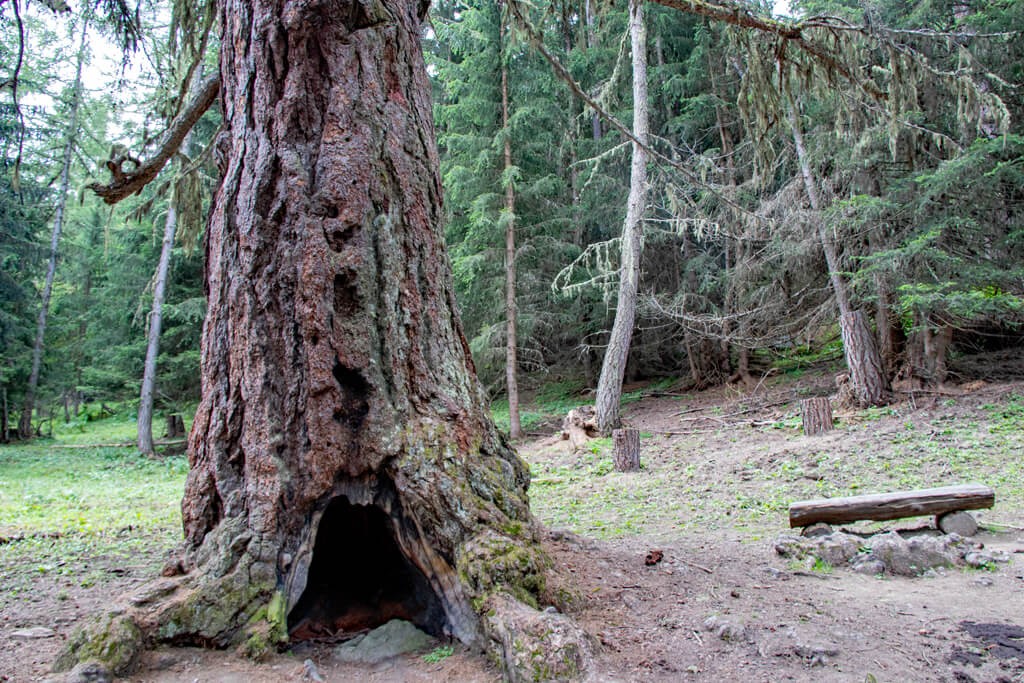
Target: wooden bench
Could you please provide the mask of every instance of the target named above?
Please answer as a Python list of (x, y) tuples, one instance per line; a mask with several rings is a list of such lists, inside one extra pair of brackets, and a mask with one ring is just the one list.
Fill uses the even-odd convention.
[(915, 516), (936, 515), (960, 511), (992, 508), (996, 499), (993, 489), (979, 484), (967, 484), (954, 486), (899, 492), (794, 502), (789, 507), (790, 528), (805, 527), (815, 523), (840, 523), (866, 520), (883, 521)]

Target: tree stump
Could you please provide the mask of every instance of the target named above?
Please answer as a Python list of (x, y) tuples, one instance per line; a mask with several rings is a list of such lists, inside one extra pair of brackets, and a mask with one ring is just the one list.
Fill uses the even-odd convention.
[(615, 470), (622, 472), (639, 471), (640, 467), (640, 442), (639, 431), (635, 429), (618, 429), (612, 431), (613, 445), (613, 458)]
[(810, 436), (817, 435), (832, 430), (833, 420), (831, 408), (828, 397), (817, 397), (801, 400), (801, 411), (804, 434)]
[(184, 423), (181, 414), (167, 414), (165, 420), (165, 438), (177, 438), (185, 435)]

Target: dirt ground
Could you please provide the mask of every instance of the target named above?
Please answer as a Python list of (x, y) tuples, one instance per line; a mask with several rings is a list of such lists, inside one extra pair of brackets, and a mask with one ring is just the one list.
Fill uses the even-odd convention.
[[(682, 483), (684, 466), (703, 501), (694, 521), (680, 521), (695, 506), (660, 515), (652, 512), (637, 534), (607, 534), (600, 540), (568, 531), (558, 503), (536, 492), (537, 514), (550, 525), (547, 544), (565, 586), (579, 596), (570, 612), (599, 643), (590, 681), (905, 681), (1024, 682), (1024, 516), (1015, 497), (1001, 503), (999, 485), (995, 510), (977, 515), (989, 528), (974, 538), (986, 548), (1007, 551), (1013, 560), (985, 571), (950, 569), (925, 578), (863, 576), (840, 568), (816, 572), (775, 555), (772, 538), (786, 530), (785, 513), (751, 516), (729, 502), (739, 496), (756, 498), (778, 484), (783, 463), (804, 463), (790, 483), (797, 491), (812, 490), (843, 457), (903, 458), (904, 434), (930, 430), (936, 443), (963, 438), (935, 427), (982, 420), (983, 408), (1012, 395), (1024, 395), (1024, 383), (972, 386), (954, 395), (917, 396), (864, 422), (854, 414), (840, 415), (840, 429), (816, 439), (765, 426), (792, 420), (796, 398), (829, 392), (828, 377), (765, 386), (754, 396), (723, 388), (693, 397), (655, 395), (628, 406), (625, 419), (644, 433), (646, 470), (614, 481), (641, 491), (649, 480)], [(63, 641), (87, 615), (100, 611), (115, 596), (154, 577), (161, 558), (138, 557), (135, 562), (84, 556), (80, 566), (38, 577), (27, 596), (0, 615), (0, 681), (42, 681)], [(325, 681), (497, 681), (501, 674), (484, 656), (456, 645), (453, 654), (427, 662), (419, 653), (369, 667), (336, 663), (328, 647), (302, 645), (257, 665), (229, 653), (167, 647), (146, 655), (143, 672), (130, 681), (262, 682), (311, 680), (307, 659)], [(520, 445), (520, 452), (536, 471), (570, 470), (581, 457), (548, 431)], [(76, 577), (84, 568), (112, 573), (102, 591), (82, 587)], [(864, 481), (864, 490), (878, 490), (903, 480), (888, 472)], [(55, 635), (36, 639), (15, 638), (14, 631), (31, 627), (49, 627)], [(929, 479), (940, 476), (943, 450), (922, 466)], [(560, 497), (597, 493), (582, 481), (560, 490)], [(929, 525), (927, 518), (885, 524), (887, 530)], [(662, 552), (662, 560), (649, 566), (645, 561), (652, 549)], [(823, 451), (840, 460), (821, 460)], [(653, 509), (667, 508), (659, 498)]]

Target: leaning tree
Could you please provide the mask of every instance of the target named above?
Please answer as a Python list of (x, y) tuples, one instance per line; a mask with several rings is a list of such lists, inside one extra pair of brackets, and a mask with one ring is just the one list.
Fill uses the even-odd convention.
[[(442, 236), (442, 202), (429, 87), (418, 38), (428, 3), (393, 0), (354, 3), (334, 0), (222, 0), (221, 9), (220, 97), (226, 126), (216, 143), (222, 174), (207, 227), (207, 314), (202, 341), (202, 396), (189, 441), (190, 470), (182, 506), (186, 544), (159, 581), (72, 637), (57, 666), (98, 658), (122, 673), (132, 667), (140, 647), (158, 640), (226, 647), (240, 644), (252, 655), (296, 639), (351, 632), (403, 617), (436, 635), (496, 650), (510, 679), (572, 676), (586, 664), (588, 641), (567, 617), (535, 609), (550, 601), (546, 561), (527, 501), (528, 472), (490, 420), (458, 319)], [(134, 178), (116, 172), (110, 199), (122, 196)]]

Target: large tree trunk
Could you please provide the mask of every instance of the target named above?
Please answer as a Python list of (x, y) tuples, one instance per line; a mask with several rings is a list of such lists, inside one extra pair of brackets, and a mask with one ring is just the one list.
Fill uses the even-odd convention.
[(505, 19), (501, 18), (501, 40), (499, 46), (501, 65), (502, 124), (504, 140), (504, 166), (503, 181), (505, 185), (505, 229), (506, 245), (505, 256), (506, 276), (505, 305), (506, 327), (506, 377), (510, 424), (510, 437), (517, 440), (521, 435), (521, 430), (517, 373), (517, 317), (516, 292), (515, 192), (514, 180), (512, 172), (511, 133), (509, 124), (508, 69), (504, 51), (505, 31)]
[(648, 132), (646, 33), (642, 0), (631, 0), (629, 5), (633, 79), (633, 133), (637, 140), (632, 146), (631, 183), (621, 241), (620, 280), (615, 318), (603, 362), (596, 395), (597, 424), (600, 431), (606, 435), (620, 426), (620, 405), (623, 377), (628, 357), (635, 318), (643, 241), (643, 219), (647, 190), (647, 177), (646, 173)]
[(39, 379), (49, 307), (55, 275), (68, 192), (70, 184), (70, 170), (78, 135), (78, 116), (82, 85), (82, 74), (85, 56), (85, 46), (88, 29), (88, 21), (84, 21), (82, 28), (79, 51), (77, 57), (75, 79), (72, 94), (72, 100), (65, 137), (62, 165), (52, 231), (48, 264), (41, 300), (29, 379), (25, 395), (23, 408), (19, 423), (19, 435), (23, 438), (32, 437), (32, 417), (35, 407), (35, 399)]
[(137, 424), (137, 444), (141, 453), (154, 454), (152, 430), (153, 404), (156, 378), (157, 360), (159, 353), (162, 324), (162, 308), (177, 223), (177, 213), (172, 199), (168, 205), (167, 213), (160, 257), (154, 283), (152, 308), (149, 319), (149, 329)]
[[(85, 645), (135, 627), (151, 638), (220, 646), (242, 643), (254, 654), (297, 637), (355, 631), (401, 616), (434, 633), (496, 650), (511, 678), (567, 678), (586, 665), (587, 641), (566, 617), (533, 609), (546, 602), (544, 574), (547, 564), (527, 502), (528, 471), (493, 426), (456, 313), (449, 265), (443, 246), (441, 190), (427, 76), (418, 39), (426, 3), (391, 0), (365, 4), (272, 0), (224, 0), (221, 5), (221, 70), (227, 159), (207, 229), (208, 312), (202, 339), (202, 397), (189, 439), (190, 470), (182, 506), (186, 551), (175, 568), (185, 572), (153, 607), (137, 605), (95, 627), (90, 638), (71, 639), (62, 667), (87, 653)], [(563, 647), (539, 642), (543, 635), (556, 632)], [(532, 661), (521, 652), (544, 654)]]
[(787, 108), (793, 139), (802, 176), (811, 206), (816, 214), (818, 237), (825, 256), (832, 288), (840, 313), (840, 328), (845, 358), (850, 374), (850, 381), (854, 399), (861, 406), (881, 405), (885, 402), (889, 388), (889, 382), (884, 370), (876, 339), (869, 326), (863, 312), (852, 308), (846, 283), (841, 273), (838, 253), (825, 225), (821, 219), (822, 203), (805, 149), (802, 132), (795, 105), (790, 98)]

